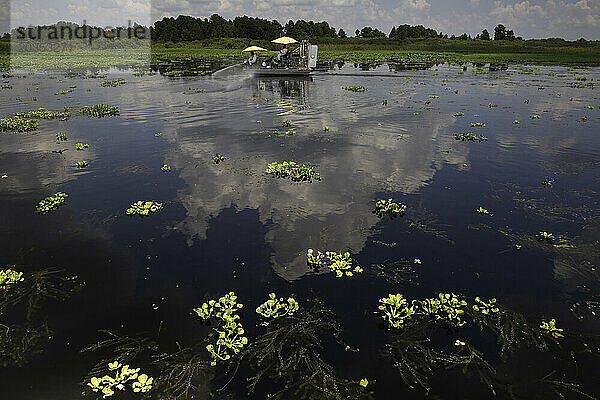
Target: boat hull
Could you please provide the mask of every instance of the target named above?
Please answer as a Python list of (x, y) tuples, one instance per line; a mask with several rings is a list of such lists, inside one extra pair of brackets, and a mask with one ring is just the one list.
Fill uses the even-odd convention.
[(311, 69), (277, 68), (260, 68), (252, 70), (255, 76), (307, 76), (311, 73)]

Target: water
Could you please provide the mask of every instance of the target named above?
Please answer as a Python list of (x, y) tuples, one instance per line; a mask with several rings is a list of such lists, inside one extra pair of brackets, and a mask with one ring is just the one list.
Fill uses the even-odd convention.
[[(533, 328), (555, 317), (565, 336), (546, 353), (524, 348), (503, 362), (494, 334), (480, 330), (469, 317), (460, 329), (428, 326), (432, 348), (449, 353), (458, 351), (457, 338), (477, 348), (496, 370), (498, 398), (506, 398), (511, 387), (526, 398), (553, 397), (553, 393), (522, 388), (556, 370), (550, 379), (579, 384), (581, 390), (598, 397), (597, 355), (580, 354), (583, 342), (597, 350), (597, 339), (580, 339), (580, 332), (598, 333), (599, 269), (600, 98), (591, 84), (600, 79), (600, 68), (534, 67), (531, 75), (516, 66), (479, 75), (448, 64), (415, 71), (392, 71), (385, 65), (366, 71), (348, 66), (308, 78), (253, 78), (240, 72), (220, 77), (134, 76), (131, 71), (110, 70), (106, 79), (124, 78), (128, 83), (118, 87), (99, 87), (102, 80), (19, 73), (7, 79), (14, 88), (2, 90), (1, 116), (42, 107), (53, 110), (69, 106), (75, 115), (68, 121), (40, 121), (39, 132), (0, 133), (0, 195), (0, 264), (29, 274), (48, 267), (61, 269), (64, 276), (76, 275), (84, 287), (62, 302), (44, 298), (28, 323), (23, 304), (1, 316), (0, 327), (48, 325), (36, 347), (40, 352), (1, 369), (2, 399), (81, 399), (81, 382), (98, 361), (115, 358), (109, 351), (79, 353), (81, 349), (107, 337), (98, 330), (157, 338), (162, 354), (201, 342), (212, 331), (191, 312), (205, 301), (234, 290), (244, 305), (242, 320), (250, 343), (266, 331), (253, 311), (272, 291), (283, 297), (293, 296), (305, 310), (315, 298), (333, 312), (342, 329), (341, 344), (331, 339), (320, 352), (339, 377), (356, 381), (367, 377), (374, 398), (424, 398), (424, 390), (410, 390), (382, 352), (394, 337), (376, 313), (379, 299), (395, 292), (409, 299), (421, 299), (449, 291), (465, 297), (471, 306), (474, 297), (496, 298), (502, 307), (523, 314)], [(437, 370), (429, 382), (432, 398), (484, 398), (492, 396), (473, 369), (462, 375), (460, 367)], [(243, 361), (236, 372), (214, 369), (212, 390), (217, 398), (263, 398), (281, 386), (265, 380), (250, 397), (244, 388), (252, 367)], [(325, 269), (315, 273), (305, 260), (308, 248), (349, 252), (365, 272), (339, 279)], [(264, 174), (268, 162), (289, 160), (317, 165), (322, 181), (295, 183)], [(378, 218), (373, 212), (377, 200), (390, 198), (408, 207), (404, 218)], [(120, 116), (97, 119), (76, 115), (80, 107), (99, 103), (120, 106)], [(165, 209), (146, 218), (126, 216), (124, 211), (138, 199), (162, 202)], [(69, 194), (65, 205), (45, 216), (34, 212), (39, 200), (60, 191)], [(453, 133), (485, 134), (487, 142), (455, 141)], [(142, 357), (131, 362), (158, 379), (159, 369)], [(203, 375), (194, 398), (208, 398), (209, 379)], [(555, 246), (535, 239), (540, 230), (555, 234)], [(341, 87), (363, 85), (368, 91), (356, 94)], [(215, 152), (229, 157), (219, 165), (212, 161)], [(85, 151), (74, 151), (76, 142), (90, 144)], [(56, 132), (64, 132), (69, 140), (57, 143)], [(88, 160), (88, 168), (76, 169), (74, 162)], [(477, 207), (488, 209), (490, 215), (478, 215)], [(21, 343), (19, 334), (5, 348)], [(555, 179), (551, 186), (541, 184), (546, 177)], [(470, 127), (471, 122), (484, 122), (486, 127)], [(203, 344), (197, 353), (209, 359)], [(72, 93), (54, 95), (73, 85)], [(164, 163), (172, 167), (170, 172), (160, 171)], [(292, 127), (295, 135), (281, 135)]]

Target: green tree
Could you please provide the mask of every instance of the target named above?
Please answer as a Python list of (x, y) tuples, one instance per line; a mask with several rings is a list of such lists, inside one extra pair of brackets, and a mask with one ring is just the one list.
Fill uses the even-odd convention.
[(490, 40), (490, 35), (487, 29), (483, 29), (483, 30), (480, 37), (481, 40)]
[(494, 40), (505, 40), (506, 38), (506, 28), (503, 24), (499, 24), (495, 27), (494, 32)]
[(346, 38), (347, 36), (346, 32), (342, 29), (340, 28), (337, 35), (338, 35), (338, 37), (342, 38)]

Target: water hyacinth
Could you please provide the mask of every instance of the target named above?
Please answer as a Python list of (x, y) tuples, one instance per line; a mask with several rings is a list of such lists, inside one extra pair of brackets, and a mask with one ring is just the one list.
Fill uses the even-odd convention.
[(167, 172), (171, 171), (171, 167), (169, 165), (165, 164), (161, 167), (161, 169), (163, 172)]
[(218, 164), (226, 159), (227, 157), (219, 153), (216, 153), (213, 158), (213, 162), (216, 164)]
[(158, 202), (150, 201), (139, 201), (134, 203), (127, 209), (126, 214), (129, 215), (134, 215), (147, 216), (152, 213), (162, 210), (163, 204)]
[(565, 330), (556, 327), (556, 319), (552, 319), (548, 322), (542, 321), (540, 327), (540, 328), (543, 332), (552, 336), (552, 337), (557, 339), (565, 336), (561, 333)]
[(14, 113), (15, 117), (20, 118), (25, 118), (48, 120), (59, 119), (63, 121), (70, 119), (71, 113), (68, 107), (64, 107), (63, 111), (51, 111), (44, 108), (40, 108), (37, 110), (20, 113)]
[(374, 213), (380, 218), (384, 215), (390, 216), (390, 218), (394, 218), (398, 216), (403, 216), (406, 210), (407, 206), (403, 204), (393, 202), (392, 198), (385, 200), (378, 200), (375, 205)]
[(83, 160), (82, 161), (78, 161), (73, 165), (78, 168), (84, 168), (88, 166), (88, 165), (87, 161)]
[(144, 393), (149, 392), (152, 388), (153, 378), (145, 374), (139, 374), (140, 368), (130, 368), (129, 365), (123, 365), (117, 361), (108, 364), (109, 371), (114, 371), (115, 375), (114, 377), (107, 375), (100, 378), (93, 376), (87, 386), (89, 386), (93, 392), (102, 392), (103, 398), (112, 397), (117, 391), (126, 391), (128, 387), (134, 392), (140, 392)]
[(111, 80), (103, 81), (101, 84), (102, 87), (116, 87), (122, 85), (126, 83), (125, 79), (121, 78), (116, 80)]
[(489, 211), (481, 207), (480, 207), (475, 211), (481, 215), (488, 215), (490, 214)]
[[(274, 320), (281, 317), (293, 315), (299, 308), (297, 301), (291, 297), (286, 300), (282, 298), (278, 299), (274, 293), (269, 294), (269, 299), (256, 308), (256, 312), (268, 320)], [(261, 324), (267, 326), (270, 321), (266, 321)]]
[(313, 249), (307, 249), (307, 263), (316, 269), (322, 267), (326, 267), (335, 273), (337, 277), (348, 276), (353, 276), (354, 273), (360, 273), (364, 270), (359, 266), (352, 268), (352, 259), (349, 252), (341, 253), (337, 253), (332, 251), (328, 251), (323, 254), (321, 251), (317, 251), (316, 256)]
[(363, 92), (367, 90), (368, 89), (363, 86), (346, 86), (344, 87), (341, 88), (348, 91), (359, 92)]
[(475, 303), (472, 307), (474, 311), (479, 312), (485, 315), (489, 315), (494, 314), (499, 312), (499, 309), (496, 304), (496, 299), (492, 298), (487, 302), (483, 301), (480, 297), (475, 297)]
[(9, 117), (5, 118), (0, 118), (0, 131), (28, 132), (33, 131), (38, 129), (38, 122), (33, 119), (26, 119), (18, 117)]
[(293, 181), (297, 182), (304, 181), (312, 181), (312, 179), (319, 180), (321, 179), (320, 174), (315, 171), (315, 167), (308, 164), (298, 164), (292, 161), (285, 161), (281, 163), (275, 162), (269, 163), (265, 172), (278, 178), (289, 178)]
[(89, 145), (87, 144), (80, 143), (76, 143), (75, 145), (75, 149), (79, 151), (83, 151), (84, 149), (89, 147)]
[(464, 314), (463, 307), (467, 305), (466, 301), (457, 299), (459, 298), (453, 293), (439, 293), (438, 297), (425, 299), (417, 302), (417, 313), (434, 317), (435, 320), (443, 320), (457, 327), (463, 326), (466, 322), (462, 320), (460, 316)]
[(5, 290), (12, 285), (16, 284), (20, 282), (24, 281), (23, 274), (23, 272), (18, 272), (14, 270), (10, 269), (0, 270), (0, 289)]
[(538, 235), (538, 240), (542, 242), (545, 241), (550, 242), (551, 244), (554, 239), (554, 235), (551, 233), (543, 231), (540, 231)]
[(414, 305), (410, 303), (400, 294), (389, 294), (388, 297), (380, 299), (378, 309), (381, 310), (381, 315), (384, 320), (390, 327), (398, 329), (403, 327), (405, 320), (411, 318), (415, 313)]
[(200, 318), (207, 320), (213, 318), (218, 320), (219, 326), (214, 329), (217, 334), (217, 340), (215, 344), (209, 344), (205, 347), (211, 356), (211, 365), (215, 366), (218, 361), (227, 361), (234, 355), (239, 353), (248, 342), (247, 338), (243, 336), (244, 332), (242, 324), (237, 321), (240, 317), (238, 312), (244, 305), (237, 302), (237, 297), (233, 291), (216, 300), (211, 300), (205, 303), (200, 307), (193, 309)]
[(119, 115), (119, 107), (115, 106), (111, 106), (104, 104), (97, 104), (93, 106), (86, 106), (82, 107), (79, 111), (81, 114), (86, 115), (92, 117), (92, 116), (100, 118), (107, 116), (115, 116)]
[(488, 137), (487, 137), (483, 135), (476, 135), (470, 132), (467, 133), (453, 134), (455, 140), (468, 141), (479, 141), (479, 142), (488, 140)]
[(49, 196), (45, 198), (38, 203), (37, 208), (38, 213), (43, 213), (41, 214), (47, 213), (56, 209), (63, 204), (64, 204), (65, 200), (68, 195), (62, 192), (56, 192), (53, 196)]

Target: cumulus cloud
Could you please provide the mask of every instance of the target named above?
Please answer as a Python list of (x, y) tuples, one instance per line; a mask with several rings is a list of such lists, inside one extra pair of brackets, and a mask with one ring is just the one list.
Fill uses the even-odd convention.
[[(217, 13), (226, 18), (245, 15), (279, 20), (282, 24), (291, 19), (325, 20), (337, 29), (341, 28), (350, 33), (367, 25), (387, 32), (394, 26), (406, 23), (423, 25), (451, 35), (466, 33), (474, 35), (486, 28), (491, 32), (498, 23), (502, 23), (518, 35), (526, 38), (537, 37), (564, 37), (571, 40), (583, 37), (600, 40), (600, 0), (500, 0), (493, 2), (482, 2), (478, 0), (449, 0), (445, 2), (433, 2), (429, 0), (152, 0), (52, 0), (53, 13), (45, 0), (15, 1), (11, 3), (12, 26), (54, 22), (58, 19), (79, 22), (84, 18), (89, 22), (101, 25), (124, 24), (128, 19), (145, 24), (160, 19), (164, 16), (190, 15), (205, 17)], [(5, 8), (0, 0), (0, 22)]]

